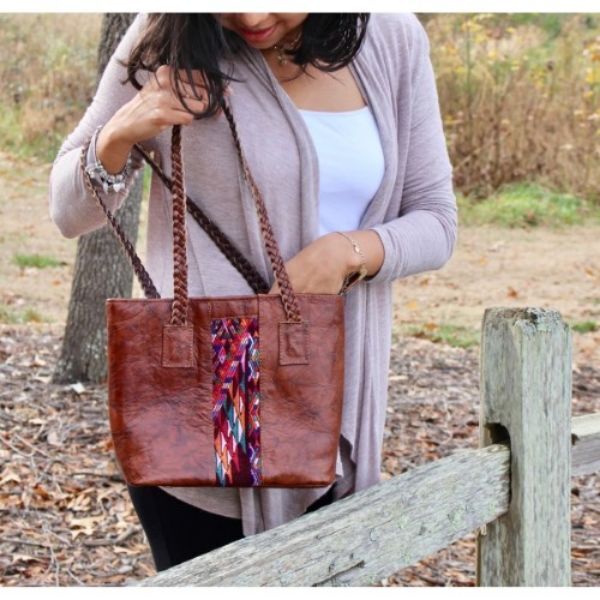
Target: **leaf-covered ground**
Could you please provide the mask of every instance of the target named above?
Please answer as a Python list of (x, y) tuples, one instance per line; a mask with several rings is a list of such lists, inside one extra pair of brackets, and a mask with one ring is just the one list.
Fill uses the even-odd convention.
[[(50, 164), (15, 159), (0, 151), (0, 324), (0, 378), (0, 585), (119, 585), (154, 574), (149, 550), (113, 459), (108, 423), (105, 386), (56, 386), (49, 383), (65, 322), (77, 240), (62, 238), (48, 215), (48, 179)], [(542, 227), (508, 229), (495, 226), (459, 227), (458, 245), (450, 261), (441, 270), (422, 273), (396, 281), (395, 327), (401, 335), (413, 328), (412, 335), (399, 338), (393, 352), (383, 470), (389, 477), (462, 448), (476, 448), (478, 443), (478, 346), (463, 349), (427, 340), (440, 338), (454, 344), (477, 340), (485, 306), (534, 306), (557, 309), (573, 327), (573, 415), (600, 411), (600, 265), (600, 227), (591, 223), (554, 230)], [(600, 585), (600, 475), (572, 479), (572, 564), (574, 585)], [(385, 581), (381, 585), (473, 585), (475, 581), (475, 533)], [(139, 238), (144, 241), (147, 224), (147, 204), (143, 203)], [(29, 264), (35, 258), (48, 263), (43, 269)], [(142, 240), (137, 250), (144, 261), (145, 245)]]
[[(106, 387), (82, 385), (62, 386), (48, 382), (60, 348), (61, 326), (10, 326), (0, 326), (0, 585), (13, 586), (38, 585), (121, 585), (153, 575), (154, 569), (147, 543), (113, 459), (106, 406)], [(398, 337), (393, 350), (383, 464), (384, 478), (447, 455), (460, 448), (476, 448), (478, 443), (478, 348), (454, 348), (421, 339)], [(574, 477), (572, 481), (572, 569), (574, 586), (600, 586), (600, 475)], [(380, 582), (384, 586), (473, 586), (475, 582), (475, 531), (448, 548)], [(573, 372), (573, 416), (598, 411), (600, 395), (600, 369), (578, 366)]]

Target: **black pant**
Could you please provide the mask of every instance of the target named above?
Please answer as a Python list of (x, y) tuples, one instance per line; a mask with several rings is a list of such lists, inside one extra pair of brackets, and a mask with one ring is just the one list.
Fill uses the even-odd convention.
[[(148, 539), (156, 569), (161, 571), (242, 538), (243, 532), (241, 519), (227, 517), (206, 511), (182, 501), (169, 494), (157, 486), (128, 486), (128, 490), (137, 515)], [(327, 492), (307, 508), (305, 514), (333, 502), (333, 485)]]

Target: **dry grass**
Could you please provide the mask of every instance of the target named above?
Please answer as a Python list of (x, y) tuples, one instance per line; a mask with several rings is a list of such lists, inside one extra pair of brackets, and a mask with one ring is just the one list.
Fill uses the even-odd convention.
[[(421, 15), (428, 30), (449, 149), (455, 170), (456, 189), (477, 199), (487, 196), (504, 184), (519, 181), (536, 182), (551, 189), (576, 194), (600, 203), (600, 170), (596, 168), (600, 157), (600, 14), (457, 14)], [(0, 14), (0, 73), (3, 83), (0, 93), (0, 147), (20, 156), (36, 155), (46, 161), (53, 159), (60, 143), (79, 120), (91, 98), (95, 85), (96, 57), (101, 21), (101, 14)]]
[(8, 14), (0, 15), (0, 77), (3, 83), (0, 89), (0, 146), (16, 155), (27, 155), (36, 154), (44, 160), (51, 160), (64, 136), (71, 130), (81, 117), (92, 97), (96, 78), (96, 59), (101, 20), (101, 15), (91, 14)]
[(552, 28), (545, 27), (542, 21), (526, 22), (515, 27), (506, 15), (492, 14), (439, 15), (427, 21), (449, 149), (455, 169), (455, 183), (462, 192), (483, 198), (504, 184), (516, 181), (536, 181), (550, 187), (600, 201), (600, 172), (597, 167), (600, 156), (600, 15), (562, 15), (553, 21)]

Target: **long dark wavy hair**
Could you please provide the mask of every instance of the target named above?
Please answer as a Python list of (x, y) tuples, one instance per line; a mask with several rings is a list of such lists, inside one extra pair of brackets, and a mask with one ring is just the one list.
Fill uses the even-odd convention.
[[(138, 90), (143, 87), (136, 78), (137, 71), (144, 70), (154, 73), (162, 64), (172, 66), (173, 86), (180, 101), (197, 119), (215, 115), (223, 100), (223, 95), (228, 81), (241, 81), (221, 70), (218, 63), (221, 58), (230, 59), (243, 48), (246, 42), (233, 31), (226, 28), (210, 13), (148, 14), (145, 28), (126, 61), (119, 61), (127, 70), (127, 77), (122, 83), (130, 82)], [(288, 53), (290, 61), (300, 66), (304, 73), (308, 63), (323, 71), (335, 71), (347, 65), (354, 57), (362, 45), (369, 19), (369, 13), (309, 13), (303, 24), (298, 41)], [(200, 70), (205, 74), (208, 103), (205, 111), (197, 112), (189, 109), (182, 95), (180, 69), (184, 70), (188, 81), (193, 81), (191, 70)], [(192, 84), (197, 99), (200, 90)]]

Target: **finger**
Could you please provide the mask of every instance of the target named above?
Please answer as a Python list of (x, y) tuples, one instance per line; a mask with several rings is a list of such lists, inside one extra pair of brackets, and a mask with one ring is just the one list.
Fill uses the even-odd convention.
[(158, 104), (166, 108), (180, 110), (191, 110), (195, 112), (203, 112), (206, 108), (208, 104), (208, 95), (204, 94), (201, 98), (196, 98), (191, 92), (191, 90), (187, 90), (184, 88), (180, 90), (181, 98), (174, 89), (167, 90), (163, 90), (157, 100)]
[(169, 91), (176, 96), (177, 91), (193, 97), (206, 97), (206, 82), (205, 78), (200, 70), (191, 70), (192, 77), (190, 79), (185, 69), (179, 69), (177, 73), (177, 80), (173, 79), (174, 71), (169, 65), (161, 65), (156, 71), (153, 86), (163, 90)]
[[(208, 90), (208, 84), (205, 78), (199, 77), (193, 81), (197, 84), (195, 87), (200, 90), (201, 94)], [(187, 94), (194, 93), (192, 85), (186, 74), (184, 73), (181, 79), (182, 83), (185, 84)], [(232, 87), (230, 83), (225, 83), (224, 89), (223, 91), (224, 95), (232, 95), (233, 91)], [(194, 73), (202, 73), (199, 71), (191, 71)]]
[(187, 91), (186, 93), (196, 96), (207, 95), (208, 82), (204, 74), (198, 70), (191, 70), (192, 78), (190, 79), (188, 75), (184, 70), (180, 70), (180, 79), (182, 83)]
[(186, 111), (190, 110), (194, 112), (203, 112), (207, 107), (208, 102), (205, 100), (198, 100), (194, 98), (188, 97), (184, 97), (183, 100), (178, 100), (180, 99), (176, 97), (171, 100), (169, 107), (176, 110), (182, 110)]
[(206, 100), (208, 97), (208, 90), (206, 87), (198, 85), (193, 85), (185, 81), (182, 81), (179, 88), (182, 94), (187, 97), (194, 98), (202, 100)]
[(166, 127), (171, 126), (177, 124), (181, 125), (185, 125), (191, 123), (194, 117), (188, 111), (182, 110), (170, 109), (166, 109), (162, 114), (162, 120), (165, 126)]
[[(188, 102), (189, 109), (196, 113), (203, 113), (207, 107), (206, 103), (199, 102), (195, 103), (191, 102)], [(174, 111), (183, 113), (190, 114), (189, 110), (187, 110), (181, 103), (168, 108)], [(223, 111), (221, 107), (217, 107), (216, 111), (215, 116), (219, 117), (219, 116), (223, 115)], [(192, 115), (192, 119), (195, 117)]]
[(206, 101), (208, 97), (208, 92), (206, 88), (198, 86), (194, 88), (192, 85), (185, 82), (180, 82), (178, 88), (171, 88), (171, 92), (173, 96), (177, 97), (177, 91), (179, 91), (184, 98), (192, 98), (198, 100), (202, 100)]
[[(206, 77), (202, 71), (198, 69), (191, 69), (192, 80), (196, 84), (204, 86), (206, 85)], [(190, 82), (188, 74), (185, 69), (179, 69), (178, 71), (180, 79), (189, 83)]]
[[(156, 73), (157, 77), (163, 81), (172, 80), (173, 68), (167, 64), (161, 65), (157, 68)], [(194, 82), (200, 85), (206, 85), (205, 77), (202, 71), (198, 69), (191, 69), (190, 71)], [(181, 68), (177, 70), (178, 79), (189, 81), (188, 73), (186, 69)]]
[[(206, 79), (202, 71), (195, 69), (191, 70), (192, 76), (191, 81), (185, 69), (178, 69), (180, 78), (179, 82), (175, 82), (175, 86), (177, 86), (183, 96), (207, 101), (208, 97), (208, 87)], [(170, 76), (170, 68), (166, 65), (161, 65), (156, 72), (159, 89), (169, 89), (174, 96), (177, 96), (176, 91), (171, 83)], [(225, 83), (224, 95), (229, 96), (233, 95), (233, 90), (230, 83)]]

